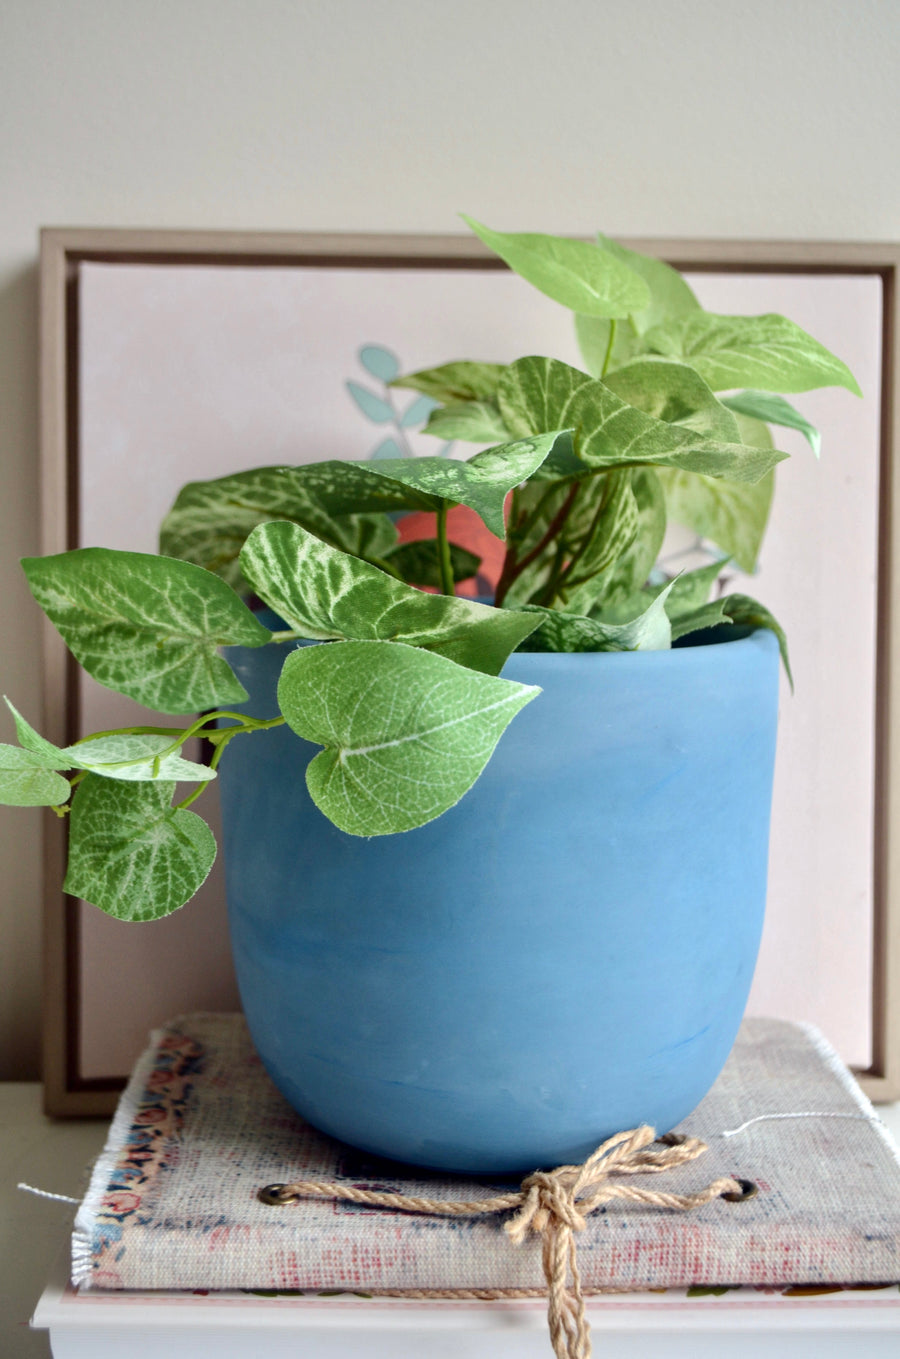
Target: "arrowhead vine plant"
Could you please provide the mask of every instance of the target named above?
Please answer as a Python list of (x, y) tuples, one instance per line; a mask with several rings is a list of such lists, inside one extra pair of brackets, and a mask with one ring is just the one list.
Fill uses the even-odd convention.
[[(190, 807), (207, 788), (231, 742), (285, 723), (299, 736), (322, 747), (305, 771), (310, 796), (326, 817), (352, 836), (411, 831), (451, 808), (477, 779), (509, 722), (540, 690), (499, 677), (512, 651), (587, 652), (666, 648), (692, 632), (727, 625), (763, 626), (776, 631), (787, 667), (785, 636), (766, 608), (740, 593), (709, 598), (724, 559), (752, 572), (770, 507), (778, 452), (768, 426), (798, 427), (816, 447), (818, 435), (783, 395), (835, 384), (859, 393), (848, 367), (796, 325), (780, 316), (723, 316), (704, 312), (680, 273), (601, 236), (594, 243), (534, 234), (501, 234), (470, 221), (477, 235), (525, 280), (574, 313), (584, 370), (549, 357), (525, 356), (509, 365), (461, 360), (392, 380), (426, 398), (427, 433), (484, 448), (466, 460), (437, 455), (261, 468), (183, 487), (161, 528), (160, 555), (87, 548), (23, 562), (30, 589), (78, 661), (95, 680), (160, 713), (188, 715), (181, 722), (100, 732), (61, 749), (42, 737), (10, 703), (19, 745), (0, 746), (0, 801), (17, 806), (49, 805), (71, 820), (67, 891), (124, 920), (152, 920), (180, 908), (201, 886), (215, 858), (214, 835)], [(452, 506), (467, 506), (506, 547), (492, 605), (456, 595), (457, 578), (474, 574), (479, 560), (448, 539), (447, 515)], [(275, 718), (235, 710), (248, 696), (219, 648), (269, 646), (284, 650)], [(717, 550), (711, 565), (668, 579), (656, 566), (668, 519), (686, 526)], [(435, 517), (432, 541), (400, 542), (397, 519), (424, 510)], [(213, 747), (208, 765), (184, 759), (181, 748), (198, 735)], [(260, 601), (281, 620), (273, 630), (252, 609)]]

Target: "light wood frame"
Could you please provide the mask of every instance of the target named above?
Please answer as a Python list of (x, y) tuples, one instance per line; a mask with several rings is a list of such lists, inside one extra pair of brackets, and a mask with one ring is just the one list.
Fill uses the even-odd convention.
[[(882, 281), (883, 308), (876, 676), (873, 859), (874, 901), (872, 1066), (857, 1076), (868, 1095), (877, 1101), (900, 1098), (900, 836), (888, 834), (900, 808), (900, 477), (894, 463), (900, 452), (900, 277), (900, 244), (669, 240), (655, 239), (624, 242), (690, 271), (877, 275)], [(41, 399), (42, 553), (50, 554), (78, 547), (78, 266), (83, 262), (246, 265), (263, 267), (295, 265), (481, 269), (505, 267), (476, 239), (453, 236), (269, 233), (47, 228), (41, 234), (40, 340), (41, 348)], [(46, 1112), (62, 1116), (98, 1116), (112, 1112), (122, 1081), (86, 1079), (79, 1075), (78, 917), (76, 903), (63, 895), (65, 825), (49, 811), (45, 823), (44, 985), (43, 1068)], [(44, 730), (51, 740), (64, 746), (76, 737), (78, 670), (55, 629), (44, 623)]]

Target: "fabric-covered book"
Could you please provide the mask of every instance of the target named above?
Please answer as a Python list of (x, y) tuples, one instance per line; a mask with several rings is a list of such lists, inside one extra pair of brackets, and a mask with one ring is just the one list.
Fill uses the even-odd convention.
[[(318, 1134), (294, 1113), (261, 1068), (241, 1016), (202, 1014), (181, 1017), (157, 1033), (135, 1069), (75, 1220), (72, 1278), (83, 1289), (340, 1290), (378, 1292), (502, 1290), (544, 1291), (540, 1243), (534, 1236), (514, 1246), (497, 1215), (445, 1219), (331, 1199), (271, 1207), (257, 1197), (267, 1183), (312, 1179), (439, 1200), (486, 1200), (511, 1185), (436, 1174), (369, 1156)], [(719, 1198), (686, 1213), (615, 1200), (591, 1215), (576, 1241), (584, 1291), (697, 1287), (876, 1284), (900, 1281), (900, 1160), (890, 1137), (838, 1058), (814, 1029), (777, 1020), (746, 1020), (733, 1053), (714, 1088), (680, 1130), (709, 1144), (701, 1158), (653, 1177), (653, 1188), (689, 1195), (722, 1175), (755, 1182), (757, 1195), (734, 1204)]]

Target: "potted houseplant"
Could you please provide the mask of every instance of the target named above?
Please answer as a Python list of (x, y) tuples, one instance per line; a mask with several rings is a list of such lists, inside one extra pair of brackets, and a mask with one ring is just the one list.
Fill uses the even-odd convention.
[[(601, 237), (593, 243), (472, 227), (521, 276), (575, 312), (587, 372), (534, 355), (507, 365), (461, 360), (396, 380), (434, 400), (428, 431), (487, 447), (466, 460), (435, 457), (258, 469), (183, 488), (162, 528), (160, 556), (89, 548), (23, 563), (33, 594), (92, 677), (164, 714), (203, 714), (191, 721), (97, 733), (61, 750), (11, 707), (19, 744), (0, 747), (0, 802), (52, 806), (71, 822), (67, 890), (123, 920), (152, 920), (181, 907), (204, 881), (216, 853), (212, 832), (190, 807), (221, 772), (229, 902), (236, 967), (253, 1036), (271, 1074), (302, 1113), (327, 1131), (379, 1153), (454, 1170), (511, 1171), (582, 1157), (610, 1132), (645, 1121), (667, 1129), (689, 1112), (716, 1077), (734, 1038), (749, 988), (762, 922), (779, 659), (788, 664), (784, 633), (763, 606), (741, 594), (709, 598), (725, 557), (753, 568), (780, 458), (767, 424), (806, 426), (782, 394), (835, 384), (858, 390), (848, 368), (798, 327), (781, 317), (720, 317), (704, 312), (677, 271)], [(492, 601), (458, 597), (454, 587), (478, 562), (447, 534), (448, 512), (462, 505), (506, 546)], [(718, 548), (709, 565), (670, 579), (655, 567), (669, 514)], [(434, 515), (432, 541), (402, 542), (396, 521), (409, 513)], [(185, 759), (181, 747), (198, 734), (212, 745), (208, 765)]]

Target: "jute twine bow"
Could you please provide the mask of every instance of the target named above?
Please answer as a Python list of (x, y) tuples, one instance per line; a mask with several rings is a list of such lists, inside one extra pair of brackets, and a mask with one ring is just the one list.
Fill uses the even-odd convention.
[(307, 1180), (267, 1186), (258, 1193), (263, 1202), (277, 1206), (308, 1198), (340, 1199), (378, 1207), (437, 1216), (469, 1217), (517, 1210), (503, 1228), (517, 1246), (533, 1233), (541, 1237), (543, 1270), (548, 1290), (548, 1321), (553, 1348), (558, 1359), (591, 1359), (591, 1341), (577, 1261), (575, 1234), (584, 1229), (588, 1215), (615, 1198), (670, 1209), (689, 1210), (723, 1195), (733, 1202), (748, 1197), (754, 1187), (730, 1177), (719, 1178), (694, 1194), (678, 1195), (620, 1182), (617, 1177), (657, 1173), (673, 1169), (701, 1156), (708, 1148), (701, 1140), (670, 1134), (658, 1140), (666, 1145), (660, 1150), (647, 1149), (656, 1139), (654, 1129), (644, 1126), (609, 1137), (582, 1165), (568, 1165), (528, 1175), (519, 1190), (476, 1201), (446, 1201), (356, 1188), (348, 1184)]

